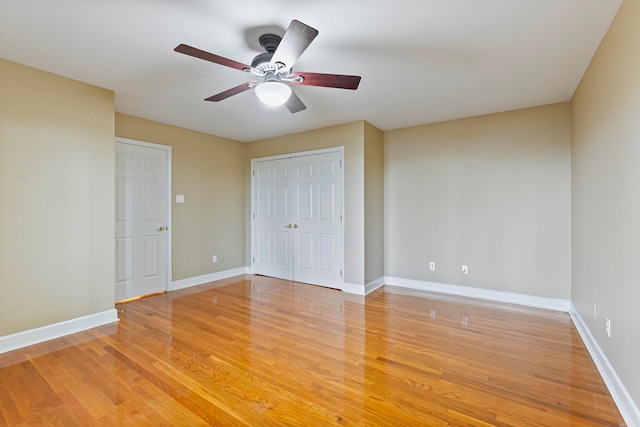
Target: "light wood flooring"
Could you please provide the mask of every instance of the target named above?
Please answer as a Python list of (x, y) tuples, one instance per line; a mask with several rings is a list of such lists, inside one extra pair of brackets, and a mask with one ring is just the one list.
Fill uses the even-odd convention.
[(333, 290), (257, 276), (239, 277), (117, 305), (121, 322), (0, 355), (0, 426), (60, 425), (251, 426), (276, 425), (299, 426), (349, 425), (372, 426), (615, 426), (625, 425), (568, 315), (563, 313), (385, 287), (363, 298)]

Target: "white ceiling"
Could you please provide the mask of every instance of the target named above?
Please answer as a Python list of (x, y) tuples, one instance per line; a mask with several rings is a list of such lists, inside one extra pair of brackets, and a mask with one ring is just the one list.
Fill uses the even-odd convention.
[[(569, 101), (622, 0), (367, 0), (56, 0), (0, 0), (0, 57), (112, 90), (116, 93), (116, 111), (242, 141), (249, 141), (364, 119), (384, 130), (540, 105)], [(273, 110), (261, 104), (251, 90), (215, 104), (202, 99), (249, 80), (251, 76), (236, 70), (173, 52), (180, 42), (247, 64), (256, 54), (258, 27), (275, 26), (284, 30), (292, 19), (297, 19), (319, 30), (319, 35), (293, 67), (299, 71), (362, 75), (360, 87), (355, 91), (296, 85), (295, 90), (308, 109), (292, 115), (284, 106)]]

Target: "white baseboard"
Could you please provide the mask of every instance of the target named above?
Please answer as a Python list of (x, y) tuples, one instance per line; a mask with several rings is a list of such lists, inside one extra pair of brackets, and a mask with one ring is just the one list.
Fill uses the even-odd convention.
[(5, 336), (0, 337), (0, 354), (17, 349), (75, 333), (114, 322), (119, 321), (116, 308), (73, 319)]
[(579, 333), (588, 351), (603, 379), (613, 399), (626, 423), (629, 427), (636, 426), (640, 426), (640, 410), (630, 395), (599, 345), (581, 316), (573, 304), (571, 302), (569, 313), (577, 330)]
[(568, 312), (570, 308), (570, 300), (566, 299), (552, 298), (492, 290), (472, 287), (416, 280), (385, 276), (384, 279), (384, 284), (388, 286), (395, 286), (446, 294), (462, 296), (492, 301), (523, 305), (532, 307), (548, 309), (557, 311)]
[(344, 282), (343, 286), (341, 290), (344, 292), (357, 295), (367, 295), (384, 285), (384, 277), (381, 277), (365, 285), (356, 284)]
[(344, 292), (357, 295), (365, 295), (365, 286), (363, 285), (344, 282), (341, 290)]
[(169, 291), (173, 291), (199, 285), (240, 275), (249, 274), (250, 268), (246, 267), (241, 267), (227, 270), (208, 274), (175, 281), (172, 282), (168, 290)]
[(365, 285), (365, 295), (367, 295), (381, 287), (385, 285), (384, 277), (379, 277), (379, 278)]

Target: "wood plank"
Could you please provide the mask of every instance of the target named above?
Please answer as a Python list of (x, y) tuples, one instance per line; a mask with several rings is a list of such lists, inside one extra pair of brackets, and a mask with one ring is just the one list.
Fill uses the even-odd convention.
[(103, 327), (0, 355), (0, 425), (12, 426), (38, 424), (61, 425), (423, 425), (436, 426), (625, 425), (568, 315), (564, 313), (393, 288), (376, 290), (361, 303), (338, 291), (258, 276), (243, 276), (117, 305), (121, 321), (115, 326)]

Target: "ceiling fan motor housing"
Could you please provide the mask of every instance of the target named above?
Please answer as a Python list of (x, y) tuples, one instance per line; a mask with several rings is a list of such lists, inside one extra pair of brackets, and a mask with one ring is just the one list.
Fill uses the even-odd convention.
[(262, 71), (266, 71), (272, 68), (270, 65), (271, 58), (273, 57), (273, 53), (265, 52), (267, 53), (262, 53), (257, 55), (253, 60), (251, 64), (252, 67), (259, 69)]
[(259, 54), (255, 56), (251, 64), (252, 67), (265, 71), (274, 70), (274, 67), (270, 65), (270, 63), (274, 53), (279, 45), (282, 39), (283, 38), (275, 34), (267, 33), (259, 37), (259, 41), (260, 45), (264, 48), (266, 52)]
[(259, 41), (260, 45), (264, 48), (266, 52), (270, 53), (274, 53), (279, 45), (282, 39), (283, 38), (275, 34), (267, 33), (259, 37)]

